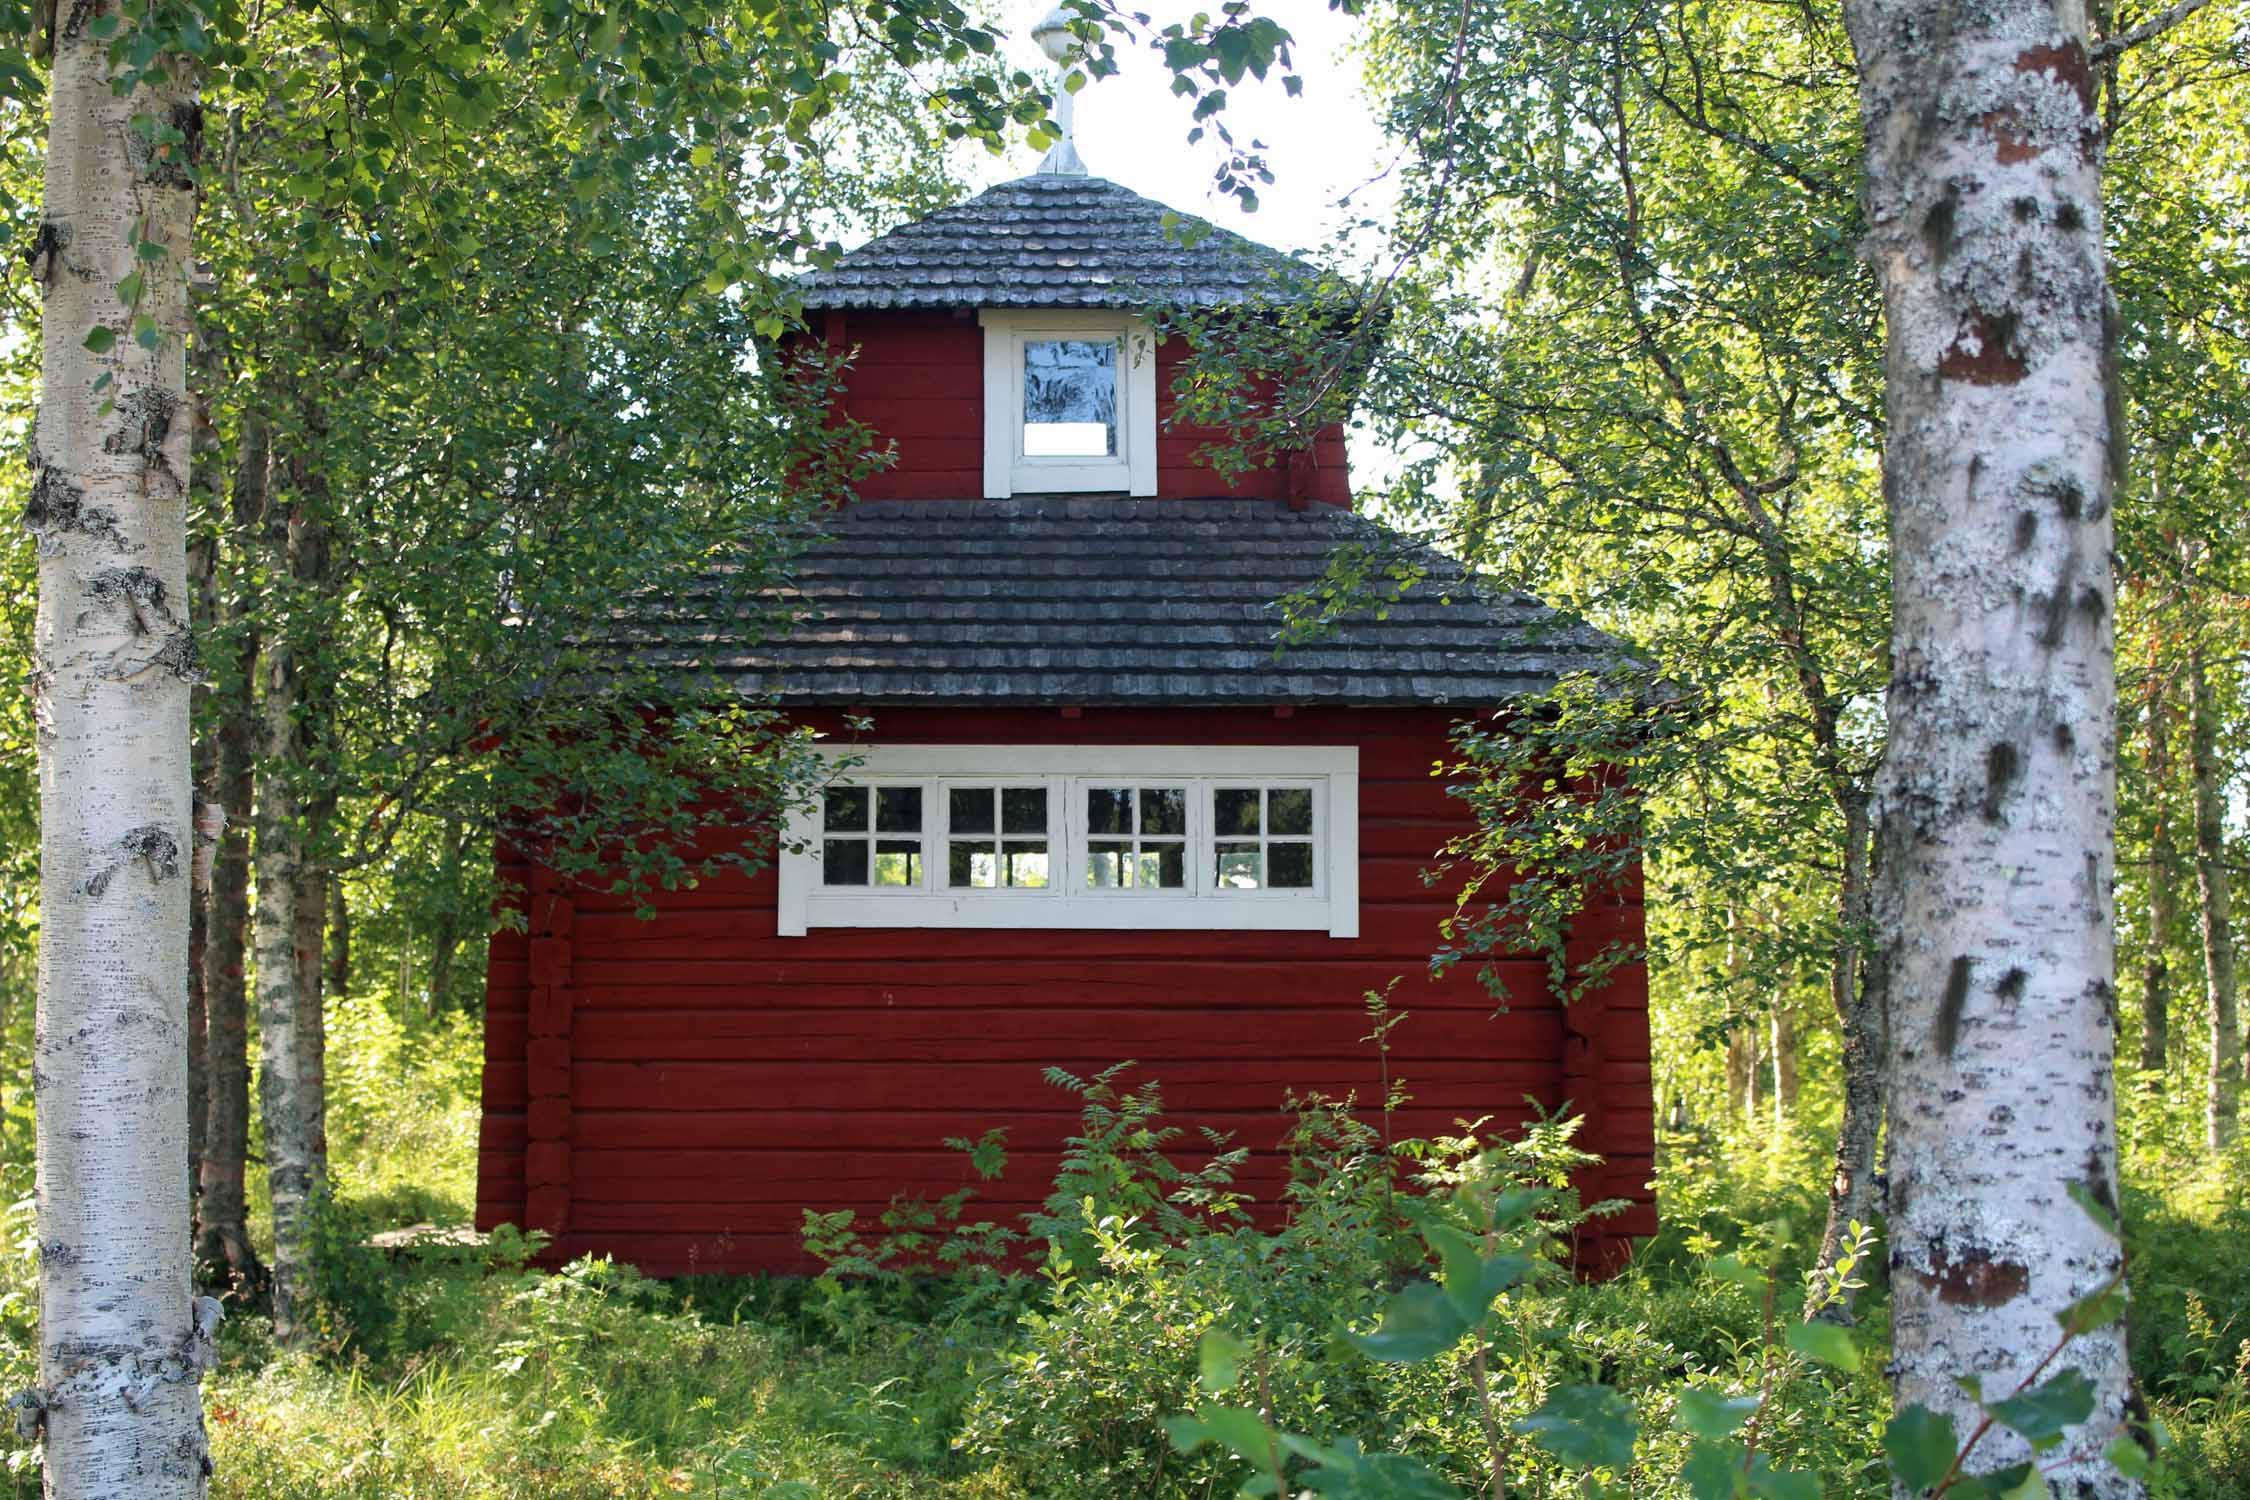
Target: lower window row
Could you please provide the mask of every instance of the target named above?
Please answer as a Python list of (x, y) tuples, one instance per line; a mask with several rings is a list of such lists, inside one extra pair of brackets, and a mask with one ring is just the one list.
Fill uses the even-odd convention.
[(1067, 884), (1088, 892), (1170, 891), (1176, 894), (1314, 890), (1318, 876), (1317, 783), (1244, 785), (1196, 782), (1165, 785), (1113, 785), (1060, 778), (1042, 781), (979, 783), (932, 781), (833, 786), (826, 791), (821, 806), (819, 867), (822, 887), (833, 889), (1047, 890)]

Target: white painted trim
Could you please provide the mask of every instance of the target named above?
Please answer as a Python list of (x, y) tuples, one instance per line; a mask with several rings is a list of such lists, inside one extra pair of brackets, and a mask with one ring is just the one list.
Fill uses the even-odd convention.
[[(821, 886), (819, 808), (811, 802), (792, 810), (778, 856), (778, 933), (796, 937), (818, 927), (1327, 931), (1334, 938), (1357, 938), (1359, 930), (1358, 747), (1246, 746), (823, 746), (818, 749), (853, 784), (915, 783), (928, 787), (922, 837), (922, 887), (826, 889)], [(1185, 848), (1188, 880), (1182, 891), (1088, 891), (1085, 886), (1088, 839), (1081, 825), (1085, 785), (1159, 779), (1177, 780), (1191, 787)], [(946, 787), (949, 783), (1042, 782), (1049, 790), (1050, 885), (1040, 890), (957, 890), (944, 886)], [(1214, 841), (1208, 824), (1210, 792), (1225, 784), (1302, 785), (1314, 791), (1314, 885), (1308, 890), (1225, 891), (1213, 888), (1208, 871)]]
[[(978, 316), (984, 329), (984, 490), (987, 498), (1007, 498), (1017, 493), (1123, 491), (1135, 497), (1157, 494), (1156, 365), (1154, 336), (1146, 321), (1113, 312), (983, 309)], [(1027, 457), (1021, 453), (1023, 384), (1021, 349), (1026, 338), (1107, 335), (1124, 341), (1118, 417), (1119, 455), (1096, 461)]]

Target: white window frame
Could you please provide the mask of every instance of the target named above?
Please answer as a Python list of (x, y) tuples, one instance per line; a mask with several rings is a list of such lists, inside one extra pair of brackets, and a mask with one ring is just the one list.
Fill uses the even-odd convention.
[[(1099, 312), (985, 310), (979, 312), (984, 331), (985, 495), (998, 500), (1022, 493), (1115, 492), (1152, 497), (1157, 494), (1156, 389), (1155, 339), (1145, 319)], [(1108, 458), (1032, 456), (1023, 453), (1023, 348), (1027, 341), (1056, 338), (1104, 338), (1120, 341), (1117, 426), (1118, 454)]]
[[(1337, 939), (1359, 936), (1358, 749), (1352, 746), (948, 746), (819, 746), (839, 782), (852, 785), (924, 785), (922, 886), (829, 888), (822, 884), (820, 799), (791, 809), (778, 857), (778, 935), (801, 936), (821, 927), (1325, 931)], [(1049, 787), (1049, 885), (1038, 889), (953, 889), (946, 885), (947, 785), (1038, 784)], [(1185, 889), (1086, 889), (1085, 788), (1144, 784), (1189, 787)], [(1215, 887), (1210, 795), (1215, 787), (1305, 786), (1314, 792), (1313, 886), (1309, 889), (1228, 890)]]

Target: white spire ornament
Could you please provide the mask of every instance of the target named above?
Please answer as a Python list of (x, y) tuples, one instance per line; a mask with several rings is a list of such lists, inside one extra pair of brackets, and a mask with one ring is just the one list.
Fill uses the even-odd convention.
[(1074, 94), (1062, 85), (1079, 53), (1079, 43), (1070, 28), (1076, 12), (1058, 4), (1034, 26), (1031, 35), (1058, 70), (1055, 117), (1061, 132), (1060, 139), (1050, 148), (1037, 167), (1040, 174), (1089, 175), (1074, 143)]

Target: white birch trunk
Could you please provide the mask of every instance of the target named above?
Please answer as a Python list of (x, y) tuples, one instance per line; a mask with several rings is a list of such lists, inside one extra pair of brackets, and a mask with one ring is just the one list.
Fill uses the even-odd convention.
[[(1867, 159), (1868, 250), (1886, 298), (1886, 474), (1893, 553), (1895, 618), (1876, 921), (1890, 977), (1890, 1212), (1896, 1401), (1951, 1413), (1965, 1435), (1979, 1416), (1955, 1379), (1975, 1375), (1994, 1399), (2014, 1389), (2057, 1342), (2056, 1313), (2120, 1274), (2121, 1244), (2067, 1194), (2074, 1185), (2115, 1203), (2113, 867), (2115, 716), (2111, 502), (2122, 451), (2112, 398), (2101, 192), (2102, 137), (2082, 4), (2015, 0), (1950, 10), (1919, 0), (1846, 0), (1846, 18), (1858, 56)], [(2121, 1325), (2075, 1339), (2052, 1368), (2077, 1368), (2094, 1383), (2095, 1414), (2040, 1463), (2059, 1494), (2087, 1500), (2140, 1493), (2099, 1455), (2122, 1430), (2130, 1389)], [(1969, 1462), (1980, 1473), (2028, 1456), (2021, 1440), (1995, 1429)]]
[[(84, 5), (56, 14), (43, 226), (29, 258), (43, 289), (43, 369), (26, 523), (38, 539), (40, 586), (34, 681), (42, 777), (41, 932), (35, 1072), (41, 1274), (40, 1387), (15, 1398), (19, 1428), (43, 1431), (45, 1492), (58, 1500), (160, 1500), (203, 1495), (208, 1467), (197, 1385), (212, 1348), (190, 1286), (186, 1018), (191, 847), (189, 712), (193, 664), (183, 525), (191, 427), (184, 401), (189, 312), (185, 281), (197, 198), (185, 171), (200, 148), (200, 117), (191, 83), (112, 92), (106, 42), (84, 28), (110, 8)], [(183, 133), (160, 146), (131, 126), (139, 114)], [(133, 338), (135, 314), (152, 320), (154, 348)], [(136, 269), (142, 274), (134, 307), (119, 292)], [(141, 260), (134, 242), (163, 246), (162, 259)], [(114, 340), (97, 353), (87, 343), (96, 328)]]
[(297, 896), (304, 851), (300, 808), (287, 772), (294, 749), (295, 671), (284, 631), (269, 635), (265, 651), (262, 714), (267, 744), (257, 780), (254, 869), (256, 894), (254, 915), (255, 985), (260, 1047), (259, 1097), (274, 1228), (274, 1249), (271, 1268), (273, 1336), (285, 1347), (300, 1341), (305, 1281), (305, 1216), (312, 1189), (310, 1113), (305, 1096), (297, 956)]
[(2207, 1145), (2214, 1153), (2226, 1149), (2237, 1138), (2243, 1071), (2235, 955), (2231, 926), (2231, 884), (2225, 861), (2224, 832), (2225, 798), (2217, 745), (2218, 723), (2203, 649), (2193, 650), (2189, 665), (2191, 762), (2200, 935), (2203, 949), (2210, 1033), (2210, 1062), (2206, 1101)]

